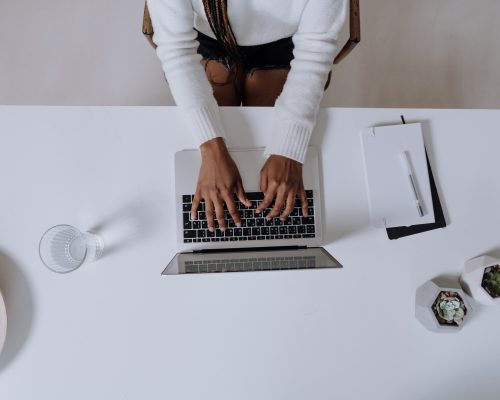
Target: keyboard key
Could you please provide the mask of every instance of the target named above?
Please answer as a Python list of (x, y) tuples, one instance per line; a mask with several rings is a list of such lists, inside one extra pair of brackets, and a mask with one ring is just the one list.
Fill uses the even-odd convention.
[(313, 205), (313, 200), (314, 199), (310, 198), (308, 200), (307, 199), (308, 207), (312, 207)]
[(314, 214), (314, 208), (312, 207), (308, 207), (308, 214), (309, 216), (313, 216)]
[(277, 227), (271, 227), (270, 230), (271, 235), (275, 235), (279, 234), (279, 228)]
[(308, 225), (306, 229), (307, 231), (307, 233), (315, 233), (315, 229), (314, 225)]
[(201, 222), (199, 221), (193, 221), (192, 224), (193, 229), (201, 229)]
[(288, 228), (285, 226), (281, 226), (279, 229), (279, 234), (283, 234), (283, 235), (288, 233)]
[(296, 234), (297, 232), (297, 227), (293, 225), (288, 227), (288, 232), (291, 234)]
[(305, 238), (314, 238), (315, 236), (315, 234), (303, 234), (302, 237)]
[(306, 193), (306, 197), (308, 198), (312, 198), (313, 196), (313, 191), (311, 190), (307, 190), (305, 191)]
[(205, 238), (206, 236), (206, 231), (204, 230), (198, 230), (197, 233), (197, 237), (200, 238)]
[(292, 219), (293, 225), (301, 225), (302, 223), (301, 217), (293, 217)]
[(196, 231), (194, 230), (184, 230), (184, 238), (196, 238)]
[(264, 194), (261, 192), (248, 192), (250, 193), (246, 193), (249, 200), (262, 200), (264, 198)]
[(302, 217), (302, 224), (305, 225), (313, 225), (314, 223), (314, 217)]
[(265, 224), (265, 219), (263, 218), (257, 218), (256, 221), (256, 225), (259, 226), (264, 226)]
[(243, 228), (243, 235), (246, 236), (250, 236), (251, 234), (251, 228)]
[(242, 236), (242, 228), (235, 228), (234, 231), (234, 235), (237, 236)]
[(246, 226), (250, 227), (254, 227), (256, 224), (256, 223), (255, 219), (246, 219)]
[(183, 195), (182, 198), (183, 203), (191, 203), (191, 195)]
[(263, 235), (267, 235), (265, 236), (269, 235), (269, 231), (270, 231), (269, 227), (262, 227), (261, 230), (261, 234)]
[(244, 211), (244, 218), (248, 219), (249, 218), (254, 218), (254, 210), (248, 210), (248, 209)]
[(305, 226), (301, 225), (300, 225), (298, 226), (297, 227), (297, 231), (299, 234), (303, 234), (306, 233), (306, 229)]
[(255, 236), (260, 236), (261, 232), (260, 233), (260, 228), (258, 227), (254, 228), (252, 228), (252, 235)]
[(183, 204), (183, 211), (191, 211), (191, 206), (192, 208), (191, 204)]
[(230, 229), (226, 229), (225, 234), (226, 237), (229, 237), (234, 236), (234, 233), (232, 228), (228, 228)]

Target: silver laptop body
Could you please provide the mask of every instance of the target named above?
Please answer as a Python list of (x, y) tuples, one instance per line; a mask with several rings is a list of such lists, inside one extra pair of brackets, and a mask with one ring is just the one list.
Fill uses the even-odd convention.
[[(319, 156), (316, 147), (310, 147), (303, 168), (304, 187), (313, 198), (314, 228), (307, 227), (313, 234), (294, 235), (256, 236), (250, 240), (240, 237), (221, 238), (219, 239), (206, 237), (208, 232), (197, 232), (202, 238), (191, 236), (197, 233), (183, 229), (188, 225), (192, 229), (193, 223), (186, 220), (190, 207), (186, 199), (193, 195), (196, 187), (201, 160), (200, 150), (185, 150), (177, 152), (175, 156), (175, 185), (177, 240), (180, 251), (163, 271), (163, 275), (172, 275), (188, 273), (223, 272), (234, 272), (264, 270), (329, 268), (342, 266), (326, 250), (319, 248), (323, 243), (322, 197), (320, 182)], [(259, 192), (259, 173), (265, 161), (264, 149), (240, 149), (229, 151), (238, 167), (246, 193)], [(245, 218), (245, 210), (239, 212)], [(198, 221), (195, 226), (201, 226)], [(298, 221), (300, 216), (294, 220)], [(279, 238), (267, 239), (273, 237)]]

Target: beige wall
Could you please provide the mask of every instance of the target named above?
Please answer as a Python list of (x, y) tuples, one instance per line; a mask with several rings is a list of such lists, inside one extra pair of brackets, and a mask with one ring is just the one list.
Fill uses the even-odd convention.
[[(500, 108), (500, 0), (361, 0), (362, 41), (350, 56), (335, 68), (333, 83), (326, 94), (323, 105), (330, 106), (394, 107)], [(0, 104), (125, 105), (160, 105), (173, 103), (154, 52), (140, 32), (144, 0), (0, 0)]]

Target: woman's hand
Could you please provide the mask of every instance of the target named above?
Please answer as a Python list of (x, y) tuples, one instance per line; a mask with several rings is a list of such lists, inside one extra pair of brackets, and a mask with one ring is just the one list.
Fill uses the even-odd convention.
[(209, 230), (213, 232), (215, 228), (214, 215), (214, 211), (220, 228), (223, 232), (226, 227), (226, 222), (224, 216), (224, 202), (228, 210), (236, 225), (240, 228), (241, 222), (233, 196), (234, 191), (240, 201), (247, 206), (251, 206), (251, 202), (247, 199), (239, 172), (226, 147), (222, 138), (216, 138), (204, 143), (200, 146), (202, 161), (195, 195), (192, 202), (191, 219), (196, 220), (199, 203), (203, 200), (205, 201), (205, 211)]
[(265, 197), (261, 204), (257, 208), (257, 212), (262, 212), (272, 204), (274, 198), (276, 198), (272, 210), (265, 216), (269, 220), (281, 214), (279, 219), (284, 220), (293, 212), (296, 196), (301, 200), (303, 216), (307, 216), (307, 199), (303, 184), (302, 169), (302, 164), (289, 158), (277, 155), (271, 155), (267, 160), (262, 169), (260, 175), (260, 181), (261, 191), (265, 193)]

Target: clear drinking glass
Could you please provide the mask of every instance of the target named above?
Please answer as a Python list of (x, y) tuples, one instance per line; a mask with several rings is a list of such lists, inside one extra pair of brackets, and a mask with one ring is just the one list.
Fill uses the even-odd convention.
[(96, 260), (102, 255), (104, 248), (104, 243), (102, 238), (97, 234), (90, 232), (82, 232), (74, 227), (69, 225), (57, 225), (45, 232), (40, 241), (39, 250), (40, 258), (45, 265), (54, 272), (63, 273), (71, 272), (79, 267), (85, 262), (91, 262)]

